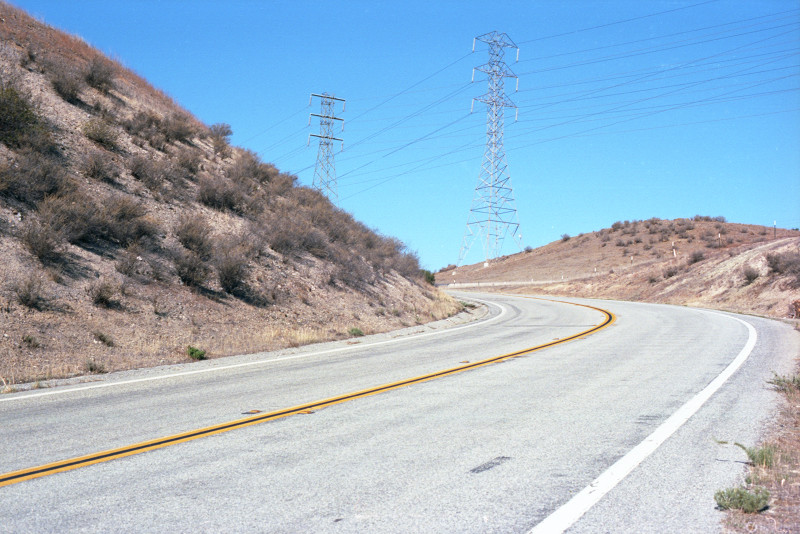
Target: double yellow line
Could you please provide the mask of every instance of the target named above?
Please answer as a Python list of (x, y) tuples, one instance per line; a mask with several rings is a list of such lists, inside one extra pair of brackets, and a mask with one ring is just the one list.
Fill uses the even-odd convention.
[(529, 348), (448, 369), (339, 396), (300, 405), (234, 421), (101, 452), (7, 473), (0, 475), (0, 487), (28, 480), (158, 449), (184, 442), (278, 419), (291, 415), (310, 411), (407, 386), (436, 379), (521, 356), (592, 334), (614, 323), (615, 317), (610, 311), (582, 304), (568, 303), (596, 310), (605, 315), (605, 320), (600, 324), (574, 335)]

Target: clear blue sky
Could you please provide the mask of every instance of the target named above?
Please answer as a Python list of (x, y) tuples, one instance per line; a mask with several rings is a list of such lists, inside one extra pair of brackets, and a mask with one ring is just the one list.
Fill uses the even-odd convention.
[[(800, 3), (796, 0), (544, 0), (484, 2), (464, 0), (346, 1), (15, 0), (11, 3), (56, 27), (79, 36), (150, 80), (207, 124), (222, 122), (232, 125), (234, 144), (255, 150), (265, 160), (311, 184), (318, 146), (305, 147), (309, 133), (318, 133), (318, 122), (308, 126), (309, 113), (319, 113), (318, 101), (309, 109), (309, 93), (327, 92), (346, 99), (344, 151), (335, 155), (341, 206), (381, 233), (398, 237), (419, 253), (424, 267), (434, 270), (457, 261), (485, 145), (486, 114), (480, 103), (470, 115), (471, 100), (486, 93), (485, 77), (470, 84), (473, 69), (489, 59), (484, 45), (472, 52), (473, 38), (491, 31), (505, 32), (520, 48), (518, 63), (512, 50), (505, 59), (519, 79), (519, 92), (507, 81), (508, 96), (518, 106), (519, 120), (506, 110), (505, 145), (524, 245), (536, 247), (559, 238), (609, 227), (615, 220), (723, 215), (731, 222), (800, 227)], [(484, 252), (476, 244), (465, 262), (482, 261)], [(514, 242), (507, 238), (503, 253), (516, 252)]]

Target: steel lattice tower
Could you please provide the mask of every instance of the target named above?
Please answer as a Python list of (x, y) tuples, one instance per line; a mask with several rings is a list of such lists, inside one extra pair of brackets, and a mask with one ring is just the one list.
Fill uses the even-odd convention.
[(504, 109), (508, 107), (516, 109), (516, 105), (504, 94), (504, 78), (518, 78), (508, 67), (503, 60), (505, 48), (516, 48), (518, 57), (519, 49), (505, 33), (491, 32), (475, 38), (473, 45), (474, 52), (475, 41), (487, 42), (489, 54), (489, 62), (473, 70), (477, 70), (486, 74), (488, 78), (488, 93), (474, 99), (487, 105), (487, 130), (486, 145), (477, 187), (476, 187), (458, 262), (460, 266), (475, 240), (480, 238), (483, 244), (487, 266), (489, 260), (498, 257), (507, 233), (511, 233), (521, 250), (521, 238), (518, 234), (519, 226), (503, 144)]
[(338, 197), (333, 147), (333, 141), (341, 141), (343, 149), (343, 140), (333, 136), (333, 127), (336, 121), (342, 121), (342, 131), (344, 126), (343, 119), (335, 116), (335, 103), (338, 101), (342, 102), (342, 110), (344, 112), (345, 100), (326, 93), (320, 94), (311, 94), (309, 106), (315, 96), (320, 98), (321, 110), (319, 114), (311, 113), (309, 119), (309, 126), (311, 122), (311, 117), (318, 117), (320, 121), (320, 134), (309, 134), (308, 144), (310, 144), (310, 137), (319, 137), (319, 146), (312, 186), (328, 196), (334, 204), (338, 204)]

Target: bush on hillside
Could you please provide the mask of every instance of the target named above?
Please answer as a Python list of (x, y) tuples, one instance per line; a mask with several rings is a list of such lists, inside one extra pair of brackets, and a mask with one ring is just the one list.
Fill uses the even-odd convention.
[(789, 275), (794, 287), (800, 287), (800, 252), (790, 252), (781, 253), (771, 253), (766, 255), (767, 263), (771, 273), (778, 274)]
[(215, 260), (215, 264), (220, 285), (224, 291), (230, 294), (238, 294), (244, 288), (246, 279), (249, 272), (248, 258), (244, 251), (236, 247), (226, 247), (220, 251)]
[(26, 144), (30, 138), (46, 134), (44, 127), (39, 118), (37, 110), (29, 95), (8, 83), (0, 81), (0, 142), (11, 147), (20, 147)]
[(207, 206), (220, 211), (225, 211), (227, 210), (242, 214), (246, 213), (248, 208), (248, 199), (245, 193), (235, 184), (224, 178), (217, 176), (211, 176), (201, 179), (198, 184), (197, 200)]
[(209, 131), (215, 155), (226, 157), (229, 155), (229, 139), (233, 132), (229, 124), (221, 123), (217, 123), (209, 127)]
[(109, 150), (114, 151), (118, 149), (118, 134), (115, 127), (103, 118), (89, 120), (83, 125), (82, 130), (85, 136), (91, 140)]
[(104, 58), (96, 57), (90, 61), (87, 72), (85, 74), (84, 79), (88, 85), (104, 93), (108, 93), (114, 86), (115, 72), (113, 64)]
[(162, 123), (161, 132), (166, 138), (168, 142), (174, 141), (183, 142), (188, 142), (191, 138), (197, 134), (197, 129), (193, 124), (191, 119), (187, 114), (179, 112), (171, 115), (165, 118)]
[(207, 281), (209, 272), (208, 267), (202, 259), (194, 252), (185, 250), (178, 250), (173, 252), (173, 264), (180, 279), (185, 285), (193, 287), (200, 287)]
[(85, 84), (84, 76), (76, 67), (60, 57), (52, 56), (45, 61), (45, 68), (47, 76), (56, 92), (60, 96), (67, 102), (73, 104), (80, 102), (80, 94)]
[(40, 274), (34, 272), (29, 274), (28, 276), (12, 284), (11, 289), (16, 297), (19, 304), (31, 309), (42, 310), (45, 305), (47, 300), (44, 290), (44, 281)]
[(45, 197), (62, 193), (70, 190), (73, 186), (63, 165), (54, 159), (27, 149), (20, 157), (15, 164), (0, 165), (0, 196), (14, 199), (31, 207), (42, 201)]
[(187, 175), (194, 177), (201, 168), (202, 160), (200, 153), (194, 149), (190, 148), (183, 148), (178, 153), (176, 158), (178, 166), (186, 171)]
[(745, 285), (748, 285), (755, 281), (759, 277), (760, 273), (756, 269), (749, 265), (743, 266), (743, 273), (745, 280)]
[(175, 229), (176, 236), (181, 244), (189, 250), (194, 252), (203, 259), (209, 259), (213, 250), (213, 242), (211, 236), (212, 230), (210, 226), (200, 215), (196, 214), (184, 213), (180, 217)]
[(115, 243), (124, 246), (139, 241), (154, 238), (163, 231), (155, 219), (149, 216), (146, 207), (141, 203), (128, 196), (120, 195), (112, 195), (111, 197), (104, 199), (102, 208), (99, 212), (97, 227), (98, 233)]
[(106, 244), (126, 246), (136, 241), (154, 238), (161, 230), (157, 222), (148, 216), (144, 205), (125, 195), (114, 195), (104, 198), (93, 198), (80, 191), (75, 191), (68, 194), (51, 197), (42, 203), (39, 210), (41, 218), (52, 228), (59, 228), (70, 242), (82, 245), (101, 245)]
[(227, 173), (229, 178), (234, 182), (240, 185), (251, 184), (251, 186), (267, 184), (277, 177), (279, 172), (274, 166), (263, 163), (255, 152), (248, 150), (243, 150), (228, 169)]
[(95, 305), (106, 308), (114, 308), (119, 306), (119, 302), (115, 298), (120, 291), (120, 285), (106, 278), (103, 278), (91, 284), (87, 290), (88, 294)]
[(35, 218), (28, 218), (21, 225), (18, 232), (18, 237), (23, 245), (27, 248), (29, 252), (44, 264), (53, 264), (60, 260), (65, 250), (64, 236), (59, 230)]
[(701, 261), (705, 258), (704, 252), (699, 250), (693, 252), (692, 253), (689, 258), (688, 262), (689, 264), (693, 264), (697, 263)]
[(81, 165), (81, 169), (84, 175), (89, 178), (109, 183), (113, 183), (119, 176), (119, 172), (110, 154), (101, 150), (91, 150), (82, 158)]

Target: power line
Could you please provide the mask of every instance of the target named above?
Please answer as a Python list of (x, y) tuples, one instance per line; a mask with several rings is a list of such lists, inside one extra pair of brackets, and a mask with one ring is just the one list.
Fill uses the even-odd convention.
[(672, 9), (635, 17), (602, 24), (579, 29), (541, 37), (520, 42), (524, 44), (571, 35), (583, 32), (595, 30), (653, 17), (693, 8), (704, 5), (716, 2), (720, 0), (708, 0), (690, 5)]

